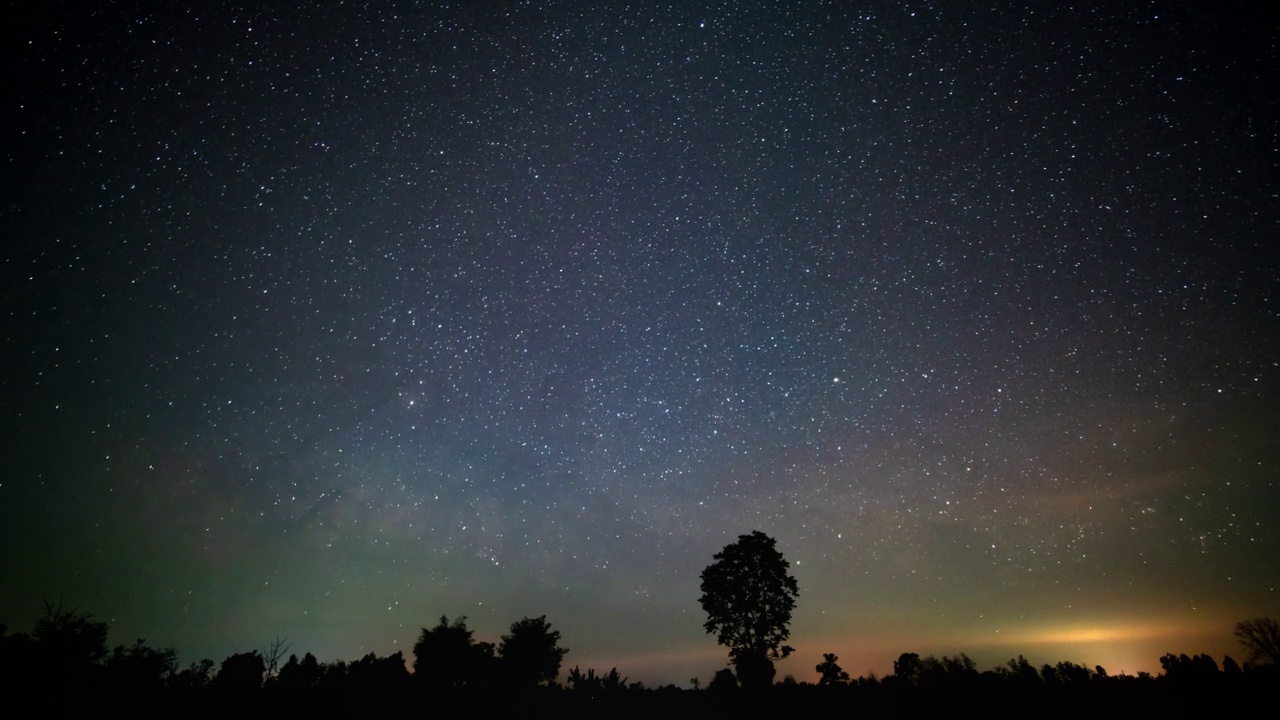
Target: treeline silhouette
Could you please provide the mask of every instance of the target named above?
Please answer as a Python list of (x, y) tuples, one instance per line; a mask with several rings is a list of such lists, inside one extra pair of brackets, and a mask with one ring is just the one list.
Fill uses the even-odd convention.
[(564, 713), (608, 711), (613, 714), (636, 715), (675, 710), (701, 713), (826, 708), (869, 715), (952, 710), (967, 705), (1052, 716), (1097, 712), (1168, 712), (1175, 715), (1250, 707), (1273, 697), (1280, 675), (1280, 665), (1240, 638), (1251, 659), (1242, 665), (1226, 656), (1220, 664), (1208, 655), (1167, 654), (1160, 659), (1163, 672), (1112, 675), (1099, 665), (1092, 668), (1066, 661), (1037, 667), (1020, 655), (997, 667), (981, 671), (967, 655), (933, 657), (903, 652), (894, 663), (893, 675), (852, 678), (828, 652), (816, 666), (817, 683), (797, 682), (792, 676), (758, 691), (743, 691), (730, 668), (721, 669), (705, 686), (695, 677), (687, 690), (673, 685), (650, 688), (621, 676), (616, 668), (604, 673), (572, 667), (563, 686), (558, 681), (566, 650), (545, 617), (522, 618), (496, 643), (476, 641), (464, 618), (441, 617), (436, 626), (423, 629), (413, 650), (412, 669), (401, 651), (382, 658), (372, 652), (355, 661), (320, 662), (314, 655), (290, 653), (288, 641), (278, 637), (268, 648), (233, 654), (217, 664), (207, 658), (181, 668), (174, 648), (153, 648), (141, 640), (107, 650), (107, 625), (82, 612), (47, 602), (45, 614), (28, 633), (13, 633), (0, 624), (0, 682), (10, 707), (85, 709), (126, 702), (134, 709), (222, 712), (252, 707), (294, 712), (359, 712), (427, 709), (468, 711), (505, 705), (523, 711), (538, 707)]

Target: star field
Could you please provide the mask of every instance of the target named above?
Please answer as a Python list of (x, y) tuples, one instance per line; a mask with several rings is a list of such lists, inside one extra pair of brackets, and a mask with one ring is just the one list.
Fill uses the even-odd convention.
[(723, 545), (756, 528), (774, 537), (801, 584), (786, 672), (806, 680), (823, 652), (837, 652), (851, 673), (886, 672), (900, 652), (970, 653), (985, 667), (1015, 656), (1155, 671), (1164, 651), (1234, 653), (1233, 623), (1277, 610), (1277, 229), (1277, 40), (1275, 20), (1241, 8), (1097, 7), (811, 2), (711, 3), (355, 3), (327, 7), (155, 6), (142, 2), (26, 9), (8, 32), (3, 381), (7, 468), (0, 485), (0, 619), (17, 629), (58, 593), (112, 623), (112, 641), (176, 645), (185, 661), (265, 646), (277, 632), (324, 659), (404, 650), (442, 614), (467, 616), (479, 639), (495, 639), (516, 618), (546, 614), (578, 666), (612, 667), (649, 683), (708, 679), (727, 656), (703, 630), (696, 578)]

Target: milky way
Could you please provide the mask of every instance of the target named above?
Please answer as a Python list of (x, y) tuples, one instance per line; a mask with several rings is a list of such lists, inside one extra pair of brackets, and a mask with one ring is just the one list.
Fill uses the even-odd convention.
[(3, 230), (5, 472), (0, 487), (0, 621), (22, 630), (59, 594), (111, 623), (111, 642), (175, 645), (185, 661), (266, 646), (278, 632), (323, 660), (410, 649), (421, 627), (461, 614), (488, 641), (522, 616), (548, 615), (575, 665), (611, 668), (649, 683), (708, 679), (728, 656), (703, 629), (697, 576), (722, 546), (757, 528), (775, 538), (800, 583), (790, 658), (778, 670), (807, 680), (826, 651), (855, 674), (889, 671), (899, 652), (969, 653), (987, 667), (1015, 655), (1154, 671), (1163, 652), (1239, 653), (1229, 633), (1236, 620), (1279, 612), (1278, 369), (1277, 33), (1275, 19), (1216, 5), (1211, 13), (1136, 4), (967, 9), (929, 2), (609, 3), (463, 2), (316, 7), (50, 6), (25, 10), (9, 30)]

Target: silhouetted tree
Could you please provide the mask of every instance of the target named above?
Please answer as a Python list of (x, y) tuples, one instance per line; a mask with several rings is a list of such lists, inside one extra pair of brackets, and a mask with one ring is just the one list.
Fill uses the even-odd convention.
[(76, 686), (86, 684), (107, 655), (107, 623), (93, 621), (91, 614), (68, 608), (59, 600), (58, 605), (45, 601), (45, 616), (37, 621), (31, 635), (35, 652), (35, 659), (45, 676), (43, 680), (54, 685)]
[(936, 660), (931, 656), (927, 659), (934, 663), (937, 668), (949, 675), (957, 677), (962, 676), (972, 676), (976, 674), (976, 664), (967, 654), (963, 652), (956, 656), (948, 656), (944, 655), (940, 660)]
[(255, 650), (248, 653), (240, 653), (231, 655), (222, 662), (218, 673), (214, 679), (212, 686), (220, 692), (231, 693), (239, 693), (257, 690), (262, 687), (266, 670), (265, 661), (259, 652)]
[(737, 690), (739, 686), (738, 681), (732, 670), (728, 668), (721, 668), (714, 676), (708, 686), (708, 690), (712, 692), (727, 692)]
[(213, 660), (206, 658), (198, 662), (193, 662), (185, 669), (177, 672), (170, 677), (169, 685), (174, 688), (187, 691), (203, 691), (211, 685), (214, 674), (215, 664)]
[(296, 693), (309, 691), (317, 685), (322, 673), (320, 665), (316, 657), (308, 652), (300, 662), (295, 653), (289, 656), (289, 660), (280, 668), (275, 680), (275, 684), (278, 689), (285, 692)]
[(1237, 662), (1230, 656), (1225, 656), (1223, 661), (1222, 670), (1225, 675), (1232, 677), (1238, 677), (1242, 675), (1243, 671)]
[(862, 688), (881, 688), (881, 681), (876, 674), (877, 673), (872, 672), (867, 676), (861, 676), (853, 680), (850, 683)]
[(1019, 654), (1017, 658), (1008, 660), (1007, 667), (996, 669), (1008, 680), (1033, 685), (1039, 683), (1042, 679), (1035, 667), (1023, 656)]
[(157, 691), (166, 684), (177, 671), (178, 666), (176, 652), (173, 648), (155, 649), (147, 646), (143, 639), (139, 639), (133, 646), (127, 648), (122, 645), (116, 646), (104, 665), (110, 682), (117, 688), (136, 693)]
[(376, 654), (371, 652), (359, 660), (352, 662), (347, 669), (348, 688), (363, 697), (393, 696), (401, 691), (407, 684), (410, 678), (402, 652), (397, 652), (384, 658), (379, 658)]
[(439, 623), (432, 629), (424, 628), (413, 648), (415, 678), (420, 682), (436, 689), (457, 689), (476, 684), (492, 671), (493, 659), (493, 646), (489, 643), (477, 643), (472, 640), (473, 632), (466, 627), (466, 617), (457, 617), (451, 624), (446, 616), (441, 616)]
[(894, 663), (893, 684), (898, 685), (918, 686), (922, 680), (923, 668), (919, 655), (915, 653), (902, 653)]
[(7, 628), (0, 624), (0, 696), (10, 696), (11, 689), (19, 692), (28, 689), (38, 682), (47, 681), (40, 675), (40, 671), (35, 662), (37, 655), (34, 642), (28, 634), (24, 633), (7, 634)]
[(589, 669), (584, 675), (576, 665), (569, 673), (567, 683), (574, 691), (593, 698), (626, 689), (627, 685), (627, 679), (620, 676), (616, 668), (611, 669), (609, 673), (599, 676), (596, 675), (594, 669)]
[(776, 669), (773, 662), (766, 654), (757, 652), (746, 652), (739, 655), (735, 661), (736, 674), (743, 688), (756, 689), (766, 688), (772, 685), (776, 674)]
[[(922, 658), (917, 653), (902, 653), (894, 663), (894, 675), (886, 679), (886, 685), (897, 688), (922, 687), (938, 688), (953, 687), (975, 682), (980, 676), (973, 660), (963, 653), (956, 656), (945, 656), (938, 658), (932, 655)], [(1035, 678), (1035, 669), (1030, 668), (1031, 675)], [(1008, 677), (1011, 673), (1003, 672)]]
[(816, 666), (815, 669), (821, 676), (818, 682), (818, 686), (841, 685), (845, 685), (849, 684), (851, 678), (848, 672), (844, 671), (837, 662), (838, 658), (834, 653), (823, 653), (824, 661)]
[(1058, 681), (1063, 684), (1077, 686), (1086, 685), (1092, 680), (1093, 675), (1087, 667), (1067, 661), (1063, 661), (1058, 663), (1055, 669), (1055, 673)]
[(291, 646), (286, 635), (283, 639), (278, 633), (273, 642), (262, 654), (266, 668), (266, 676), (268, 680), (275, 677), (286, 654)]
[(1269, 663), (1280, 664), (1280, 623), (1269, 617), (1260, 617), (1236, 623), (1234, 634), (1247, 654), (1250, 662), (1257, 663)]
[(1175, 679), (1185, 679), (1218, 675), (1219, 671), (1216, 661), (1210, 656), (1206, 654), (1200, 654), (1193, 657), (1186, 654), (1176, 655), (1170, 653), (1161, 657), (1160, 661), (1167, 677)]
[(316, 684), (317, 693), (329, 697), (340, 695), (346, 690), (348, 670), (348, 666), (346, 662), (340, 659), (330, 663), (319, 664), (320, 676)]
[(544, 615), (537, 618), (524, 618), (512, 624), (509, 635), (503, 635), (498, 650), (506, 677), (516, 686), (525, 687), (554, 682), (558, 676), (562, 660), (568, 649), (559, 647), (560, 633), (552, 630)]
[(789, 636), (789, 624), (798, 594), (798, 585), (794, 577), (788, 574), (789, 564), (776, 549), (776, 541), (758, 530), (748, 535), (743, 535), (714, 556), (715, 561), (702, 572), (700, 602), (709, 617), (704, 626), (707, 633), (715, 633), (719, 643), (730, 647), (730, 658), (744, 687), (757, 688), (770, 685), (774, 674), (772, 659), (786, 658), (794, 649), (783, 644)]

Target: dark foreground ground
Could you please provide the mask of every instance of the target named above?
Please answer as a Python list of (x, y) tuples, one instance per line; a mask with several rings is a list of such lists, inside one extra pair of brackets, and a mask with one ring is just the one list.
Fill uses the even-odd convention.
[(740, 690), (630, 689), (594, 694), (562, 688), (538, 688), (522, 692), (508, 690), (434, 691), (415, 685), (378, 689), (362, 688), (296, 693), (274, 692), (269, 688), (239, 692), (224, 692), (208, 689), (181, 691), (166, 688), (153, 691), (49, 687), (9, 688), (10, 710), (91, 713), (114, 707), (138, 716), (218, 717), (282, 713), (291, 717), (380, 716), (390, 714), (418, 717), (464, 716), (561, 718), (598, 717), (697, 719), (701, 718), (818, 716), (876, 718), (980, 716), (1054, 718), (1125, 717), (1268, 716), (1280, 686), (1280, 672), (1259, 672), (1234, 678), (1220, 676), (1205, 682), (1178, 682), (1165, 677), (1113, 678), (1078, 687), (1011, 686), (1006, 682), (984, 684), (982, 678), (952, 687), (893, 686), (893, 682), (830, 687), (799, 684), (779, 685), (755, 692)]

